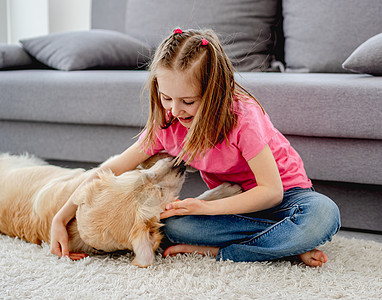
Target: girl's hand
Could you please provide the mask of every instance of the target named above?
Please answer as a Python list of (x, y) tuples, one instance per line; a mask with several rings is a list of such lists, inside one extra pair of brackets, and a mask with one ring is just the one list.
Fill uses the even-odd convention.
[(52, 223), (51, 230), (50, 252), (55, 255), (60, 256), (58, 257), (63, 257), (67, 256), (72, 260), (78, 260), (83, 258), (87, 256), (86, 254), (82, 253), (73, 253), (75, 252), (70, 253), (68, 245), (69, 245), (69, 238), (67, 230), (65, 225), (61, 222), (54, 219)]
[(173, 216), (180, 215), (203, 215), (207, 214), (207, 201), (193, 198), (186, 198), (188, 199), (181, 200), (177, 200), (166, 205), (166, 209), (162, 214), (161, 212), (160, 218), (163, 219)]

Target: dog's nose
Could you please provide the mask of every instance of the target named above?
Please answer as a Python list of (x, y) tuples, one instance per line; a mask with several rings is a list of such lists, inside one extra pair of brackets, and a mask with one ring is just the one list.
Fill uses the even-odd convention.
[(182, 175), (184, 174), (186, 170), (186, 166), (184, 161), (182, 160), (179, 166), (180, 171)]
[(180, 174), (182, 175), (184, 174), (186, 170), (186, 166), (184, 161), (183, 160), (179, 163), (181, 164), (176, 164), (172, 167), (178, 169)]

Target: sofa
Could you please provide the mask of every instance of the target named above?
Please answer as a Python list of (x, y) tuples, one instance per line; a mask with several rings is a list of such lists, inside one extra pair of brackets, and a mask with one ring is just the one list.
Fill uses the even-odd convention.
[[(378, 0), (260, 0), (256, 1), (234, 0), (181, 0), (177, 1), (121, 0), (92, 0), (91, 31), (56, 34), (23, 40), (20, 45), (1, 45), (0, 69), (0, 152), (23, 153), (27, 152), (59, 165), (71, 167), (92, 167), (113, 155), (121, 152), (134, 142), (145, 123), (148, 115), (147, 93), (143, 89), (148, 75), (147, 66), (154, 50), (160, 40), (175, 28), (213, 28), (218, 34), (237, 71), (236, 80), (257, 98), (270, 116), (274, 124), (288, 139), (303, 158), (308, 175), (312, 179), (315, 189), (331, 197), (340, 207), (343, 228), (382, 233), (382, 79), (381, 39), (382, 25), (382, 2)], [(196, 173), (190, 174), (180, 197), (195, 196), (207, 187)], [(122, 40), (112, 49), (113, 38)], [(63, 50), (62, 57), (54, 57)], [(127, 49), (130, 53), (118, 55)], [(73, 52), (82, 47), (80, 54)], [(90, 34), (97, 35), (94, 42)], [(77, 61), (67, 62), (76, 56)], [(103, 45), (97, 38), (105, 39)]]

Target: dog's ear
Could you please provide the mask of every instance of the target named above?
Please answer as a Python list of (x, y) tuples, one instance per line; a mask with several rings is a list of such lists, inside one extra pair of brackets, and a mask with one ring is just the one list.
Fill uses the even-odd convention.
[(161, 152), (152, 156), (143, 162), (139, 165), (139, 169), (148, 169), (155, 165), (156, 162), (162, 159), (170, 157), (173, 158), (173, 156), (172, 156), (166, 152)]
[(141, 223), (135, 224), (131, 234), (133, 251), (135, 253), (135, 257), (131, 264), (141, 267), (148, 267), (153, 263), (154, 259), (154, 252), (159, 246), (162, 236), (159, 231), (161, 224), (158, 223), (155, 218), (151, 219)]

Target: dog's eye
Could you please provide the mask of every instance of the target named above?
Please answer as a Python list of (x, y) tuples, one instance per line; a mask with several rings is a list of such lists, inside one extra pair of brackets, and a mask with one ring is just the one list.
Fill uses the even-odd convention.
[(98, 249), (93, 247), (93, 250), (97, 252), (99, 254), (106, 254), (106, 252), (102, 250), (100, 250)]
[(165, 193), (164, 188), (158, 185), (156, 185), (156, 187), (160, 194), (160, 196), (162, 199), (165, 195)]
[(154, 173), (147, 173), (147, 177), (150, 177), (148, 178), (152, 179), (156, 176), (155, 175)]
[(154, 179), (156, 175), (155, 172), (146, 172), (145, 174), (148, 179)]

